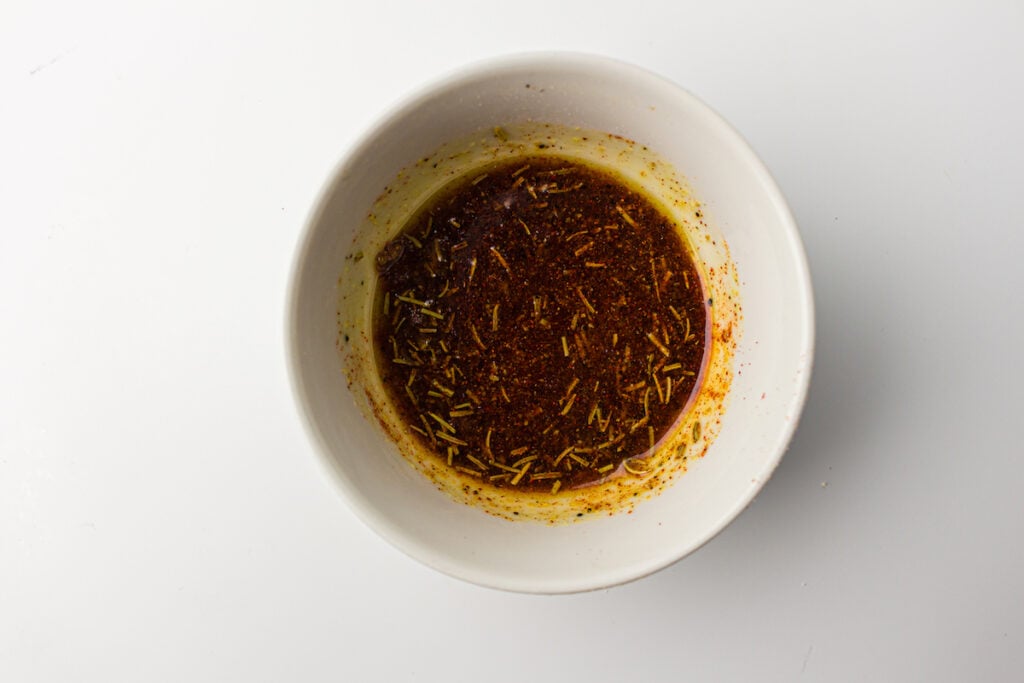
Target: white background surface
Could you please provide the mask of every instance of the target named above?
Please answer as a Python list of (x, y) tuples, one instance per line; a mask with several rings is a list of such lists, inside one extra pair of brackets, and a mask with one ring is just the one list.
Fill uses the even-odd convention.
[[(0, 11), (0, 681), (223, 681), (1020, 680), (1024, 675), (1024, 454), (1022, 385), (1024, 213), (1024, 7), (1018, 2), (944, 3), (552, 3), (209, 3), (51, 3), (14, 1)], [(654, 576), (615, 590), (565, 597), (519, 596), (468, 586), (415, 564), (374, 536), (346, 509), (299, 427), (286, 379), (282, 338), (284, 292), (294, 246), (313, 197), (342, 153), (383, 110), (411, 89), (466, 61), (512, 51), (554, 48), (594, 51), (639, 63), (684, 85), (737, 125), (775, 174), (801, 226), (816, 287), (819, 349), (809, 402), (789, 454), (757, 500), (733, 525), (697, 554)]]

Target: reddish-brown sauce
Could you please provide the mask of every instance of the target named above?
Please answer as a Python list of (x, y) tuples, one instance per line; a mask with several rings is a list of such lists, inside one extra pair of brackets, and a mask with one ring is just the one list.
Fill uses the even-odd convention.
[(496, 165), (454, 182), (434, 197), (377, 256), (378, 296), (375, 305), (374, 343), (380, 374), (390, 398), (410, 430), (452, 468), (496, 486), (551, 491), (595, 483), (621, 470), (643, 472), (644, 458), (676, 420), (697, 387), (704, 358), (708, 321), (699, 273), (673, 224), (650, 201), (606, 171), (557, 157), (533, 157)]

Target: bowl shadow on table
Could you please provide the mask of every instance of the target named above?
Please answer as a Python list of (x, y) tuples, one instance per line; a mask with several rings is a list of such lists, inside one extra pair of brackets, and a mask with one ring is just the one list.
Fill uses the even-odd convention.
[(853, 276), (857, 263), (850, 261), (830, 267), (829, 276), (815, 279), (816, 313), (816, 355), (809, 393), (802, 418), (789, 448), (777, 470), (751, 505), (727, 528), (703, 548), (649, 580), (636, 583), (639, 594), (649, 594), (653, 601), (664, 604), (665, 590), (691, 590), (694, 585), (726, 589), (758, 581), (758, 577), (785, 572), (813, 559), (822, 550), (815, 533), (838, 522), (839, 506), (827, 504), (833, 465), (837, 476), (849, 476), (853, 470), (873, 466), (865, 459), (856, 464), (842, 455), (856, 451), (863, 434), (882, 418), (887, 407), (876, 391), (886, 384), (884, 357), (884, 336), (878, 332), (886, 328), (891, 312), (883, 306), (867, 306), (862, 282)]

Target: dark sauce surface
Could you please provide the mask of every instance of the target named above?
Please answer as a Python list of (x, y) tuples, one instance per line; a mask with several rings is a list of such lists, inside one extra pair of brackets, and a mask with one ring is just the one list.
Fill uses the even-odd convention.
[(697, 385), (705, 351), (707, 314), (699, 275), (672, 222), (636, 191), (604, 170), (557, 157), (534, 157), (496, 165), (456, 181), (437, 194), (377, 256), (378, 294), (375, 304), (374, 344), (383, 384), (400, 415), (427, 448), (453, 468), (496, 486), (551, 491), (595, 483), (623, 469), (638, 474), (646, 469), (643, 458), (674, 423)]

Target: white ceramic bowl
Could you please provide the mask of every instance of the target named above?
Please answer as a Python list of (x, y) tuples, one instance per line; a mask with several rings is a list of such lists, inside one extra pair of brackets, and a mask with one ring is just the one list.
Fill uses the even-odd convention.
[[(712, 110), (678, 86), (637, 67), (594, 56), (556, 53), (523, 55), (472, 66), (429, 87), (403, 102), (366, 134), (330, 177), (310, 217), (296, 255), (287, 316), (287, 336), (294, 393), (312, 439), (350, 505), (371, 528), (410, 556), (447, 574), (483, 585), (524, 592), (553, 593), (597, 589), (639, 578), (684, 557), (714, 536), (744, 509), (775, 469), (796, 427), (809, 382), (813, 353), (813, 304), (807, 265), (797, 229), (785, 201), (766, 169), (740, 136)], [(376, 200), (397, 175), (444, 144), (475, 131), (526, 119), (614, 133), (648, 147), (683, 175), (702, 207), (714, 238), (726, 241), (737, 276), (743, 321), (733, 360), (735, 371), (717, 436), (704, 457), (690, 462), (688, 471), (663, 493), (636, 506), (632, 512), (561, 525), (506, 521), (453, 501), (407, 464), (377, 424), (360, 410), (342, 368), (337, 345), (338, 291), (352, 284), (339, 279), (343, 263)]]

